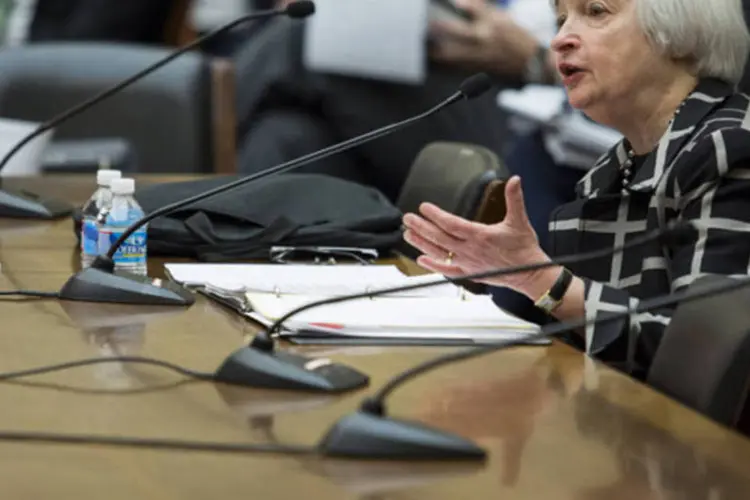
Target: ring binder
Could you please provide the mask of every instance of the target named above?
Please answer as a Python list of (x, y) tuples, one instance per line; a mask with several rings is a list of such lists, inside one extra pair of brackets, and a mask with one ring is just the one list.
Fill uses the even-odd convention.
[[(410, 293), (386, 295), (311, 309), (290, 320), (275, 338), (306, 343), (368, 345), (444, 345), (490, 343), (511, 338), (518, 340), (537, 332), (538, 327), (510, 315), (497, 307), (489, 296), (473, 294), (449, 281), (443, 286), (415, 290)], [(192, 282), (205, 281), (201, 294), (214, 299), (251, 321), (267, 327), (287, 312), (299, 306), (325, 298), (359, 292), (371, 293), (384, 288), (428, 281), (443, 281), (442, 277), (434, 275), (406, 276), (393, 266), (332, 266), (240, 264), (166, 264), (168, 271), (174, 279)], [(220, 286), (223, 280), (228, 289)]]

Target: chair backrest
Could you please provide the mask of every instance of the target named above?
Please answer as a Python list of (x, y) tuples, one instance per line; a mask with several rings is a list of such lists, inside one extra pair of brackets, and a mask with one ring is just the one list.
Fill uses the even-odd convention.
[(495, 153), (485, 147), (455, 142), (435, 142), (424, 147), (413, 163), (397, 201), (398, 208), (405, 212), (415, 212), (422, 202), (430, 202), (452, 213), (468, 219), (475, 220), (479, 217), (485, 222), (500, 220), (504, 217), (504, 198), (496, 196), (498, 186), (502, 186), (510, 175)]
[[(122, 138), (132, 145), (139, 161), (138, 170), (142, 172), (174, 173), (223, 172), (233, 171), (234, 158), (233, 83), (230, 65), (224, 62), (213, 65), (210, 59), (198, 53), (188, 53), (136, 84), (70, 120), (55, 132), (56, 139)], [(135, 73), (166, 55), (169, 49), (121, 44), (93, 43), (39, 43), (7, 50), (0, 53), (0, 117), (42, 122)], [(219, 121), (222, 127), (219, 135), (213, 125)], [(230, 141), (232, 152), (227, 159)]]
[[(430, 202), (447, 211), (467, 219), (485, 223), (501, 222), (505, 215), (504, 185), (510, 176), (507, 169), (494, 152), (484, 147), (456, 142), (435, 142), (424, 147), (415, 160), (400, 193), (397, 205), (402, 212), (416, 212), (422, 202)], [(400, 253), (412, 259), (418, 257), (418, 251), (403, 241), (397, 249)], [(461, 286), (476, 294), (486, 293), (486, 286), (470, 282), (463, 282)]]
[[(740, 290), (681, 304), (676, 310), (670, 323), (666, 329), (655, 356), (647, 379), (650, 385), (687, 406), (729, 427), (736, 427), (746, 402), (750, 375), (750, 287)], [(733, 278), (718, 276), (709, 276), (698, 280), (691, 286), (691, 290), (708, 285), (715, 286)]]

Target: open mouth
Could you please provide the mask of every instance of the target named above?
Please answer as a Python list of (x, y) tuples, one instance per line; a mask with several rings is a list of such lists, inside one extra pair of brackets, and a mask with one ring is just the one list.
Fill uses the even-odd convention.
[(576, 66), (568, 64), (560, 64), (559, 69), (560, 73), (565, 77), (569, 77), (574, 75), (584, 70)]

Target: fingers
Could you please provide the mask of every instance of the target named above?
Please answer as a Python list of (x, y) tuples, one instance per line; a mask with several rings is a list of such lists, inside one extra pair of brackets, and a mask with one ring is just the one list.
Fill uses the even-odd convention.
[(448, 264), (443, 260), (434, 259), (427, 256), (420, 256), (417, 260), (417, 264), (424, 269), (449, 277), (462, 276), (463, 272), (461, 268), (455, 265)]
[(406, 214), (403, 219), (404, 224), (406, 228), (422, 238), (442, 248), (455, 251), (457, 247), (461, 245), (463, 240), (456, 237), (454, 234), (447, 232), (432, 222), (414, 214)]
[(431, 23), (430, 31), (435, 37), (437, 43), (437, 47), (459, 47), (465, 50), (471, 49), (477, 42), (477, 30), (473, 25), (465, 21), (455, 20), (441, 20)]
[(417, 258), (417, 264), (427, 270), (449, 276), (457, 276), (463, 274), (461, 268), (453, 264), (448, 259), (451, 253), (448, 249), (438, 246), (424, 238), (412, 230), (407, 229), (403, 236), (405, 241), (420, 251), (425, 254)]
[(468, 240), (475, 236), (480, 231), (482, 226), (478, 224), (452, 214), (443, 210), (431, 203), (424, 203), (420, 205), (420, 213), (430, 222), (434, 224), (437, 228), (459, 240)]
[(444, 40), (436, 43), (431, 46), (429, 55), (431, 60), (438, 63), (447, 64), (452, 66), (472, 69), (478, 66), (477, 55), (475, 46), (461, 42), (448, 41)]
[(428, 256), (432, 257), (436, 260), (444, 260), (449, 254), (450, 250), (435, 244), (411, 230), (407, 230), (403, 236), (404, 240), (424, 254)]
[(525, 207), (520, 177), (514, 175), (508, 181), (505, 188), (506, 214), (504, 222), (513, 227), (520, 228), (525, 226), (530, 227), (531, 225)]

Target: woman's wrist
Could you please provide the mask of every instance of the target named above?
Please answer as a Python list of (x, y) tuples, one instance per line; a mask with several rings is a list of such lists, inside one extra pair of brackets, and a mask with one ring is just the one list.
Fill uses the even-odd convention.
[(521, 292), (534, 302), (538, 302), (543, 296), (549, 292), (564, 270), (562, 266), (554, 266), (532, 272)]
[[(561, 266), (555, 266), (550, 268), (539, 270), (534, 277), (529, 280), (525, 289), (521, 291), (536, 304), (547, 305), (543, 299), (550, 299), (549, 295), (556, 295), (551, 291), (563, 280), (564, 290), (559, 297), (550, 298), (555, 305), (547, 312), (561, 320), (570, 320), (582, 318), (584, 314), (585, 285), (583, 280), (567, 271)], [(567, 279), (562, 279), (564, 273), (568, 274)]]

